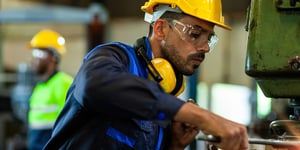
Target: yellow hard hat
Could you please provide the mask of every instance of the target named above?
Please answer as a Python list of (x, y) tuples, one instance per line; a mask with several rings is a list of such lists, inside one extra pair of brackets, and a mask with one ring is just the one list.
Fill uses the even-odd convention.
[(56, 50), (56, 52), (62, 56), (66, 53), (65, 43), (65, 39), (58, 33), (52, 30), (48, 29), (44, 29), (40, 31), (31, 39), (29, 46), (31, 49), (34, 48), (48, 48)]
[[(195, 17), (212, 23), (228, 30), (231, 30), (231, 27), (227, 26), (224, 22), (224, 18), (222, 15), (222, 7), (221, 0), (149, 0), (149, 2), (145, 2), (144, 6), (141, 7), (142, 11), (143, 11), (149, 14), (153, 15), (154, 11), (154, 7), (161, 5), (166, 5), (170, 8), (174, 10), (179, 9), (186, 14), (190, 15)], [(157, 19), (159, 18), (154, 18)]]

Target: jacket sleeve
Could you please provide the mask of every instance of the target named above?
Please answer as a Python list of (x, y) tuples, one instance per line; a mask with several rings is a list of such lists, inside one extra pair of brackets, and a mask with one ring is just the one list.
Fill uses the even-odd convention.
[(162, 125), (166, 125), (165, 121), (170, 122), (184, 102), (176, 97), (169, 94), (165, 93), (157, 83), (153, 81), (139, 77), (128, 72), (129, 66), (129, 58), (124, 50), (121, 49), (116, 46), (104, 46), (94, 52), (82, 65), (77, 75), (74, 80), (75, 87), (73, 93), (75, 97), (78, 101), (86, 110), (90, 111), (94, 114), (101, 116), (124, 118), (132, 118), (150, 120), (155, 121)]

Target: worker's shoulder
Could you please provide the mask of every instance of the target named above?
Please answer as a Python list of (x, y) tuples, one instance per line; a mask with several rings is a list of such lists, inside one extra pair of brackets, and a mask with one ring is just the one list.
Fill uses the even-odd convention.
[(123, 50), (130, 49), (134, 48), (130, 45), (122, 42), (112, 42), (103, 44), (97, 46), (88, 53), (92, 53), (99, 50), (104, 51), (102, 50), (107, 50), (111, 51), (114, 50), (118, 50), (122, 49)]
[(100, 56), (103, 55), (110, 56), (110, 55), (122, 57), (122, 58), (127, 57), (127, 51), (133, 51), (133, 47), (127, 44), (120, 42), (109, 42), (111, 43), (107, 43), (99, 45), (94, 48), (87, 53), (84, 58), (83, 62), (85, 62), (91, 58), (97, 58), (100, 54)]

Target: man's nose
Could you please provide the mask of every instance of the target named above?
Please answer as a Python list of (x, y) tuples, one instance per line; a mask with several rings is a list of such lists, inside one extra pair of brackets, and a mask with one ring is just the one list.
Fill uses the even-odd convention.
[(203, 52), (203, 50), (206, 54), (207, 53), (210, 51), (210, 48), (207, 40), (206, 42), (196, 47), (197, 51), (199, 51)]

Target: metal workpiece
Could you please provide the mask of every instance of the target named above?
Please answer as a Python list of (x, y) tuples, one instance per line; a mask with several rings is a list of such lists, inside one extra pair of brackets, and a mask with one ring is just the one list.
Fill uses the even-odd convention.
[[(253, 138), (248, 138), (249, 145), (250, 144), (258, 144), (267, 145), (271, 145), (275, 147), (296, 147), (300, 148), (300, 142), (299, 140), (275, 139), (271, 139)], [(209, 142), (212, 144), (214, 143), (218, 143), (222, 140), (218, 137), (216, 137), (212, 135), (200, 135), (196, 137), (196, 140), (204, 141)]]

